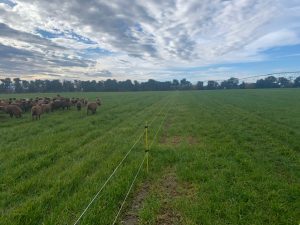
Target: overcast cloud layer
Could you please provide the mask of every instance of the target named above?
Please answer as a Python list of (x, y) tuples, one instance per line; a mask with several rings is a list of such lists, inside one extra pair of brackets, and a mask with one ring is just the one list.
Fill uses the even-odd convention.
[[(300, 0), (201, 0), (191, 1), (177, 0), (153, 1), (121, 0), (104, 1), (88, 0), (53, 1), (39, 0), (28, 0), (20, 1), (0, 0), (0, 76), (20, 76), (24, 78), (99, 79), (114, 78), (120, 80), (128, 79), (145, 80), (151, 78), (162, 80), (184, 77), (193, 80), (199, 80), (209, 78), (221, 78), (226, 74), (244, 74), (261, 72), (247, 68), (243, 70), (239, 67), (232, 66), (244, 63), (267, 62), (276, 56), (269, 51), (280, 48), (286, 48), (300, 45)], [(299, 52), (286, 52), (279, 52), (276, 57), (292, 57), (299, 57)], [(273, 63), (269, 72), (287, 69)]]

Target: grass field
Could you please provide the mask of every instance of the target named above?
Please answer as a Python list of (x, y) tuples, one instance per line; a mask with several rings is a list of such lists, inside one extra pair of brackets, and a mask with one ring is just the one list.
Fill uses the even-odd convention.
[[(165, 92), (111, 93), (69, 93), (62, 96), (84, 96), (90, 99), (101, 97), (103, 104), (97, 114), (87, 116), (85, 111), (77, 112), (74, 108), (70, 111), (59, 111), (42, 116), (40, 121), (32, 121), (28, 112), (20, 119), (10, 119), (8, 115), (0, 113), (0, 182), (1, 215), (0, 224), (73, 224), (96, 193), (143, 131), (145, 122), (152, 122), (149, 127), (149, 141), (153, 143), (150, 150), (149, 167), (148, 175), (144, 165), (118, 221), (123, 224), (288, 224), (295, 225), (300, 223), (300, 162), (299, 158), (300, 142), (300, 89), (280, 89), (275, 90), (245, 90)], [(82, 218), (79, 224), (111, 224), (145, 154), (142, 138), (120, 168)], [(160, 125), (162, 125), (155, 140), (154, 136)], [(0, 98), (6, 98), (10, 95), (0, 95)], [(48, 96), (52, 94), (38, 94)], [(19, 97), (25, 95), (13, 95)]]

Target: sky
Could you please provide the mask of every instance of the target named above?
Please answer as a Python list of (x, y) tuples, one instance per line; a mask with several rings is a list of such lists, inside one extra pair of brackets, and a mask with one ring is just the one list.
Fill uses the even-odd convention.
[(185, 78), (193, 82), (211, 79), (224, 79), (234, 76), (239, 78), (254, 75), (286, 71), (300, 71), (300, 0), (163, 0), (149, 0), (145, 1), (131, 0), (70, 0), (66, 1), (56, 0), (0, 0), (0, 77), (19, 77), (23, 79), (31, 79), (102, 80), (111, 79), (124, 80), (128, 79), (142, 81), (153, 79), (162, 81)]

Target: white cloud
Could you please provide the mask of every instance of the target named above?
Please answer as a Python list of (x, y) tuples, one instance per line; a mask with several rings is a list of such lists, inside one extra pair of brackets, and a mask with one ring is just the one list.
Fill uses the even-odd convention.
[(248, 45), (246, 47), (247, 50), (256, 52), (258, 51), (262, 51), (271, 48), (283, 46), (300, 44), (300, 36), (294, 31), (290, 30), (282, 29), (265, 35), (254, 41)]
[[(79, 0), (69, 1), (24, 0), (16, 1), (17, 5), (12, 7), (0, 2), (0, 22), (15, 31), (8, 35), (0, 34), (0, 43), (6, 46), (24, 50), (31, 52), (33, 57), (24, 57), (24, 73), (31, 74), (33, 70), (25, 71), (29, 68), (27, 60), (34, 59), (37, 70), (43, 65), (43, 72), (71, 75), (97, 74), (97, 71), (109, 71), (113, 77), (121, 79), (129, 78), (142, 80), (152, 77), (162, 79), (178, 75), (177, 68), (185, 68), (207, 66), (220, 64), (266, 60), (269, 57), (262, 52), (273, 47), (299, 44), (300, 33), (296, 31), (300, 26), (300, 18), (299, 13), (300, 4), (298, 0), (287, 1), (281, 0), (233, 0), (229, 1), (219, 0), (196, 0), (186, 1), (182, 0), (150, 1), (124, 0), (104, 1), (88, 0), (83, 3)], [(96, 48), (103, 49), (114, 54), (90, 54), (86, 52), (86, 48)], [(4, 60), (12, 64), (17, 61), (21, 72), (22, 60), (19, 56), (14, 59), (12, 55)], [(57, 35), (57, 37), (45, 39), (37, 30), (43, 30)], [(0, 65), (0, 72), (10, 71), (9, 67)], [(40, 61), (35, 59), (41, 57)]]

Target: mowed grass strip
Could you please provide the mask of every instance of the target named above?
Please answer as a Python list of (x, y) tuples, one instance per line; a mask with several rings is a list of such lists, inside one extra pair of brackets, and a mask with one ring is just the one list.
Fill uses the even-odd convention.
[[(129, 93), (78, 93), (90, 98), (101, 97), (105, 103), (96, 115), (88, 117), (75, 111), (65, 112), (58, 112), (44, 116), (41, 121), (30, 121), (29, 115), (20, 120), (6, 118), (0, 131), (5, 137), (0, 153), (1, 165), (1, 217), (0, 224), (72, 224), (104, 182), (143, 130), (144, 122), (155, 118), (149, 129), (150, 141), (163, 120), (166, 112), (169, 111), (161, 129), (150, 151), (150, 171), (148, 175), (142, 170), (119, 221), (125, 220), (127, 212), (135, 201), (135, 196), (141, 196), (141, 188), (147, 187), (137, 212), (139, 224), (157, 224), (165, 222), (169, 224), (298, 224), (300, 217), (299, 153), (300, 139), (299, 135), (300, 119), (300, 89), (279, 89), (277, 90), (235, 90), (213, 91), (161, 92)], [(110, 224), (116, 214), (137, 169), (144, 155), (144, 144), (142, 139), (112, 180), (81, 220), (80, 224)]]

